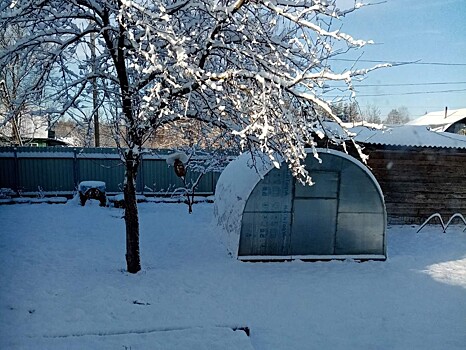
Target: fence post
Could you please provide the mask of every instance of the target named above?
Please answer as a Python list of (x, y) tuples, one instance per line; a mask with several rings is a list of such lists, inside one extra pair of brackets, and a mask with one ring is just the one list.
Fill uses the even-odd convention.
[(213, 170), (211, 173), (211, 191), (213, 196), (215, 193), (215, 189), (214, 185), (215, 181), (215, 176), (216, 174)]
[(144, 195), (145, 184), (144, 183), (144, 162), (143, 157), (144, 159), (144, 154), (141, 154), (140, 165), (139, 175), (140, 175), (139, 179), (141, 194)]
[(19, 166), (19, 162), (17, 148), (15, 147), (13, 148), (14, 156), (14, 178), (15, 176), (14, 182), (15, 190), (18, 195), (20, 195), (20, 188), (21, 184), (20, 181)]
[(73, 177), (74, 187), (73, 192), (78, 188), (79, 174), (77, 154), (77, 151), (75, 147), (73, 150)]

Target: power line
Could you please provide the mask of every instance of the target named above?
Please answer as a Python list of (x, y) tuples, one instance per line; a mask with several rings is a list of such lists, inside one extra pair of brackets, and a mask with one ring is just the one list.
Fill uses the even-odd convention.
[(451, 85), (462, 84), (466, 84), (466, 82), (426, 82), (424, 83), (403, 83), (383, 84), (359, 84), (355, 83), (354, 86), (357, 87), (387, 87), (394, 86), (392, 87), (405, 86), (415, 86), (436, 85)]
[(388, 96), (409, 95), (430, 94), (444, 93), (459, 92), (466, 92), (466, 89), (452, 89), (454, 90), (449, 90), (429, 91), (409, 92), (400, 93), (396, 93), (368, 94), (358, 94), (355, 96), (360, 97), (371, 97)]
[(338, 61), (352, 62), (353, 63), (357, 62), (376, 63), (386, 63), (396, 65), (427, 65), (448, 66), (466, 66), (466, 63), (454, 63), (436, 62), (432, 62), (410, 61), (389, 61), (375, 60), (353, 59), (334, 58), (330, 58), (329, 60)]
[[(378, 84), (362, 84), (354, 83), (354, 87), (390, 87), (411, 86), (417, 86), (438, 85), (455, 85), (466, 84), (466, 81), (462, 82), (434, 82), (412, 83), (400, 83)], [(332, 86), (328, 86), (328, 88), (338, 88), (338, 86), (336, 86), (330, 85)]]

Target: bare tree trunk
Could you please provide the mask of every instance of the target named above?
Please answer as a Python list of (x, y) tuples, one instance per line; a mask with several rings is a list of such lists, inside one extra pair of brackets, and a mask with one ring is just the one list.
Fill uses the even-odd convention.
[[(94, 133), (95, 147), (100, 147), (100, 140), (99, 119), (98, 96), (97, 85), (97, 81), (95, 76), (92, 78), (93, 100), (93, 111), (94, 129)], [(90, 33), (90, 49), (93, 68), (93, 72), (94, 76), (97, 71), (96, 62), (96, 37), (95, 33)]]
[(140, 160), (140, 156), (138, 154), (134, 154), (132, 150), (128, 150), (125, 155), (126, 165), (124, 190), (125, 206), (126, 241), (126, 251), (127, 271), (131, 273), (136, 273), (141, 270), (139, 246), (139, 225), (136, 192), (136, 180), (137, 172)]
[(21, 136), (18, 125), (18, 120), (20, 119), (18, 116), (14, 115), (12, 119), (12, 126), (14, 139), (15, 139), (19, 146), (23, 146), (23, 144)]

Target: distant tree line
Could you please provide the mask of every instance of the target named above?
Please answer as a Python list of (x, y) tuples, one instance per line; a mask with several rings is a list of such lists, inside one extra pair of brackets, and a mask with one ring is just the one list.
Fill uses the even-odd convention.
[(332, 104), (332, 110), (344, 123), (358, 123), (362, 122), (378, 124), (394, 125), (405, 124), (410, 120), (408, 108), (402, 106), (391, 110), (386, 117), (382, 119), (380, 108), (372, 104), (367, 105), (362, 110), (357, 102), (353, 101), (354, 102), (341, 102)]

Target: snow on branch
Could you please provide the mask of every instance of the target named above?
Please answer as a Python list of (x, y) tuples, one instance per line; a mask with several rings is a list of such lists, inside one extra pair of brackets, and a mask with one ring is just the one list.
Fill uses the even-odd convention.
[[(342, 31), (344, 16), (368, 4), (356, 2), (349, 9), (339, 10), (335, 1), (239, 0), (178, 0), (174, 1), (146, 0), (111, 2), (100, 0), (67, 1), (63, 0), (29, 0), (24, 2), (10, 3), (0, 17), (0, 27), (13, 23), (34, 29), (1, 54), (0, 66), (16, 53), (40, 56), (43, 68), (35, 86), (54, 87), (61, 113), (77, 108), (84, 114), (89, 100), (88, 82), (92, 81), (102, 94), (102, 108), (115, 119), (119, 135), (126, 145), (137, 155), (144, 142), (160, 128), (170, 125), (175, 129), (194, 128), (199, 123), (203, 125), (192, 137), (211, 141), (221, 134), (225, 144), (239, 143), (245, 149), (259, 149), (272, 159), (278, 154), (285, 160), (295, 176), (310, 184), (310, 179), (303, 165), (306, 156), (305, 147), (315, 147), (317, 139), (323, 135), (332, 138), (331, 133), (322, 133), (322, 121), (327, 120), (342, 124), (330, 107), (331, 100), (326, 96), (325, 83), (329, 81), (342, 81), (342, 94), (354, 94), (352, 79), (389, 65), (381, 65), (365, 69), (333, 69), (331, 58), (368, 45), (373, 41), (357, 39)], [(86, 54), (91, 32), (96, 36), (95, 58)]]

